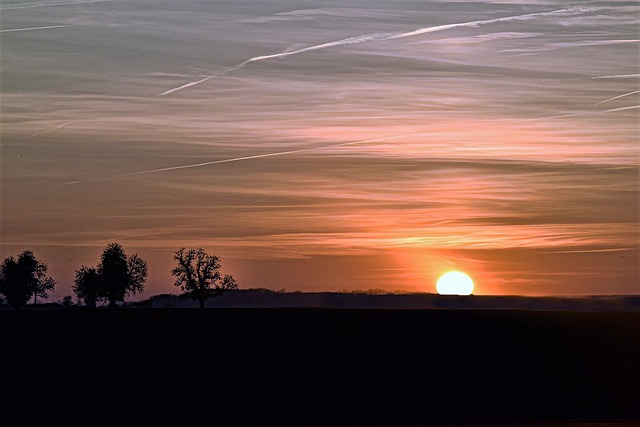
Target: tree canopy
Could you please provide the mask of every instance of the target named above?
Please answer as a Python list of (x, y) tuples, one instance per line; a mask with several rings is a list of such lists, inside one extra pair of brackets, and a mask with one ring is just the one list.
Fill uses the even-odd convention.
[(86, 306), (94, 308), (101, 295), (101, 277), (96, 268), (92, 267), (82, 266), (80, 270), (77, 269), (74, 284), (72, 288), (78, 299), (83, 300)]
[(98, 273), (101, 277), (101, 296), (107, 299), (110, 307), (114, 307), (117, 302), (123, 302), (125, 297), (131, 294), (135, 294), (142, 291), (147, 277), (147, 263), (135, 254), (127, 258), (125, 251), (120, 244), (112, 243), (105, 248), (101, 257), (101, 262), (97, 269)]
[(148, 272), (146, 261), (140, 258), (135, 254), (128, 257), (121, 245), (112, 242), (104, 250), (101, 256), (101, 260), (96, 268), (84, 266), (77, 270), (73, 290), (78, 298), (83, 300), (88, 307), (95, 307), (97, 301), (102, 300), (108, 301), (110, 307), (115, 307), (116, 302), (123, 302), (126, 296), (143, 291)]
[(48, 298), (48, 291), (52, 290), (56, 283), (53, 278), (46, 276), (48, 268), (47, 264), (37, 259), (34, 255), (32, 251), (27, 250), (18, 255), (17, 259), (10, 257), (6, 258), (0, 266), (0, 290), (5, 296), (9, 304), (16, 309), (22, 308), (29, 300), (33, 296), (34, 300), (34, 304), (37, 303), (37, 297)]
[(238, 288), (236, 280), (230, 275), (221, 275), (220, 270), (221, 266), (219, 257), (214, 255), (210, 255), (205, 252), (203, 248), (197, 248), (191, 249), (181, 248), (175, 253), (174, 258), (179, 264), (172, 270), (172, 275), (176, 277), (175, 286), (179, 287), (193, 298), (198, 300), (200, 308), (204, 308), (206, 299), (211, 296), (217, 296), (222, 294), (225, 290)]

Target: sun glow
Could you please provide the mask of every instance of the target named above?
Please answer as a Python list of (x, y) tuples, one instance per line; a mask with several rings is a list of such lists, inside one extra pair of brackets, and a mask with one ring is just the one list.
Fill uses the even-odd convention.
[(437, 282), (436, 287), (438, 294), (443, 295), (471, 295), (474, 289), (474, 284), (471, 278), (465, 273), (457, 271), (451, 271), (442, 275)]

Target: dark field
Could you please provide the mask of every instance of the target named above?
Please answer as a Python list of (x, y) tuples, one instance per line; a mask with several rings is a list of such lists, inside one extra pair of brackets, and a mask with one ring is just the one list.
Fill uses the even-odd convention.
[(412, 425), (425, 422), (564, 421), (571, 422), (640, 421), (640, 339), (640, 312), (604, 312), (598, 313), (454, 310), (215, 309), (199, 310), (160, 309), (78, 310), (0, 311), (1, 348), (0, 423), (7, 425), (51, 425), (55, 421), (114, 424), (138, 422), (143, 424), (205, 421), (222, 425)]

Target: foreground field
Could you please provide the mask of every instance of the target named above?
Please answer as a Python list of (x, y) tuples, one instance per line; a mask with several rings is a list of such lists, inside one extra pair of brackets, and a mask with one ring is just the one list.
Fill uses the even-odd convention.
[(2, 336), (0, 401), (1, 415), (12, 424), (50, 424), (57, 419), (82, 423), (103, 422), (109, 424), (131, 421), (144, 423), (218, 421), (223, 425), (392, 425), (428, 422), (505, 421), (640, 421), (640, 374), (639, 312), (601, 313), (447, 310), (214, 309), (200, 310), (139, 310), (57, 310), (0, 312)]

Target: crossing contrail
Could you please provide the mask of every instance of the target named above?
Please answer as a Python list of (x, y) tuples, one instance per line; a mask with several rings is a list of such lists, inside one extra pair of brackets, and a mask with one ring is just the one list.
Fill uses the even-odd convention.
[(164, 96), (199, 84), (239, 69), (250, 63), (265, 60), (285, 57), (327, 48), (345, 45), (358, 44), (373, 41), (381, 41), (399, 39), (429, 33), (438, 32), (460, 27), (476, 27), (489, 24), (513, 21), (525, 21), (539, 18), (552, 17), (567, 16), (586, 13), (592, 11), (592, 9), (581, 7), (571, 7), (547, 12), (542, 12), (526, 14), (486, 20), (481, 20), (427, 27), (422, 28), (408, 32), (396, 33), (376, 33), (367, 35), (357, 36), (307, 47), (295, 50), (273, 54), (253, 57), (233, 67), (227, 69), (221, 72), (162, 92), (159, 96)]

